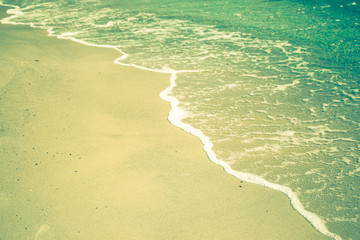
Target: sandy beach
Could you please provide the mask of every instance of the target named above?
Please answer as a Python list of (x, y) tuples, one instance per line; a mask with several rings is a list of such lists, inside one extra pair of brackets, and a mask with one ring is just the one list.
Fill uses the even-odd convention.
[[(47, 36), (47, 31), (34, 29), (26, 26), (0, 25), (0, 93), (1, 136), (0, 213), (0, 240), (32, 239), (127, 240), (176, 239), (183, 240), (210, 239), (219, 240), (242, 239), (246, 240), (259, 239), (329, 239), (317, 231), (291, 207), (288, 198), (278, 192), (255, 185), (240, 182), (209, 161), (198, 139), (171, 125), (166, 119), (171, 107), (157, 95), (169, 85), (169, 75), (156, 73), (118, 65), (112, 62), (120, 55), (114, 50), (87, 46), (67, 40), (61, 40)], [(5, 7), (1, 7), (0, 17), (4, 16)]]

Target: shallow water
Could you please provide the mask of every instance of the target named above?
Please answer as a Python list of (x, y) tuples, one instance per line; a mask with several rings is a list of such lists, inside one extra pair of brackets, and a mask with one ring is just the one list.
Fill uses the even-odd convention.
[(166, 68), (177, 70), (202, 70), (198, 72), (177, 73), (177, 85), (170, 94), (180, 101), (180, 107), (188, 113), (183, 121), (202, 131), (214, 145), (213, 149), (217, 157), (230, 165), (233, 169), (258, 175), (271, 182), (289, 187), (296, 193), (306, 209), (316, 214), (325, 221), (330, 231), (340, 235), (344, 239), (360, 239), (359, 206), (360, 195), (359, 116), (359, 77), (360, 1), (297, 1), (293, 0), (275, 1), (246, 0), (238, 1), (161, 1), (137, 0), (129, 2), (88, 0), (68, 1), (24, 1), (3, 1), (22, 7), (21, 14), (10, 20), (19, 23), (32, 23), (34, 27), (51, 27), (54, 34), (74, 33), (73, 37), (90, 43), (116, 46), (129, 56), (121, 62), (160, 70)]

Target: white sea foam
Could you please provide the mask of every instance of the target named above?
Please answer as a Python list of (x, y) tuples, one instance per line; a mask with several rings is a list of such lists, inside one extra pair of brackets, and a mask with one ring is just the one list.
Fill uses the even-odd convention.
[(110, 21), (106, 24), (105, 25), (97, 24), (93, 25), (96, 27), (104, 28), (113, 26), (117, 23), (116, 22)]
[(275, 91), (284, 91), (289, 87), (293, 87), (301, 81), (298, 80), (294, 80), (293, 83), (289, 84), (279, 85), (273, 90)]
[[(153, 69), (136, 65), (120, 62), (127, 58), (128, 54), (124, 53), (119, 47), (119, 46), (94, 44), (81, 40), (75, 38), (77, 32), (71, 33), (65, 33), (60, 35), (56, 35), (51, 27), (42, 27), (36, 26), (32, 23), (22, 23), (12, 22), (11, 20), (24, 13), (21, 11), (33, 7), (33, 5), (22, 9), (15, 5), (5, 4), (0, 0), (0, 5), (15, 8), (8, 10), (8, 13), (13, 15), (3, 19), (0, 22), (4, 24), (23, 25), (28, 25), (32, 27), (46, 29), (49, 36), (55, 36), (61, 39), (68, 39), (85, 45), (104, 48), (110, 48), (115, 50), (122, 54), (122, 56), (114, 60), (114, 63), (125, 66), (128, 66), (155, 72), (171, 74), (170, 81), (170, 86), (160, 93), (160, 98), (166, 101), (170, 102), (171, 108), (168, 118), (170, 123), (199, 138), (204, 146), (204, 149), (210, 161), (223, 167), (224, 171), (234, 176), (239, 179), (244, 181), (273, 189), (282, 192), (288, 196), (294, 209), (295, 209), (303, 216), (321, 233), (331, 237), (337, 240), (341, 240), (341, 237), (329, 231), (326, 226), (324, 221), (317, 215), (306, 210), (295, 193), (288, 187), (273, 183), (266, 180), (259, 176), (249, 173), (242, 172), (232, 169), (229, 163), (217, 158), (216, 153), (212, 150), (213, 144), (208, 136), (204, 135), (201, 130), (197, 129), (190, 125), (181, 121), (187, 116), (186, 112), (179, 107), (179, 100), (171, 95), (170, 94), (173, 88), (176, 87), (176, 79), (178, 74), (189, 72), (196, 72), (198, 71), (178, 70), (174, 70), (169, 68), (157, 69)], [(278, 46), (285, 54), (291, 54), (284, 48), (290, 44), (286, 43), (279, 43)], [(291, 86), (298, 84), (295, 81)], [(279, 90), (284, 90), (281, 86)]]
[(292, 206), (303, 216), (320, 232), (333, 238), (337, 240), (341, 240), (341, 237), (329, 231), (326, 226), (324, 222), (320, 217), (313, 213), (308, 211), (304, 208), (297, 195), (288, 187), (272, 183), (260, 177), (250, 173), (246, 173), (234, 170), (233, 170), (229, 164), (217, 158), (215, 152), (212, 150), (213, 144), (208, 136), (204, 135), (201, 131), (188, 124), (183, 122), (182, 119), (184, 118), (183, 111), (179, 107), (179, 101), (174, 97), (169, 96), (169, 94), (174, 87), (176, 87), (176, 81), (177, 73), (176, 71), (172, 73), (170, 81), (171, 85), (160, 94), (161, 98), (171, 103), (171, 110), (168, 118), (170, 122), (174, 125), (199, 138), (204, 145), (204, 149), (208, 156), (211, 161), (223, 167), (226, 172), (236, 177), (241, 180), (251, 183), (263, 186), (277, 190), (287, 195), (290, 199)]

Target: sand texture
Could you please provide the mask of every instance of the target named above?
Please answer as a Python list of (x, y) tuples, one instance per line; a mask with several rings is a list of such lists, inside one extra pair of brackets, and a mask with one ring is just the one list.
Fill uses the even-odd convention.
[(292, 209), (286, 196), (270, 189), (240, 182), (209, 161), (198, 139), (171, 125), (167, 120), (170, 105), (157, 96), (169, 85), (169, 75), (140, 70), (113, 64), (113, 60), (119, 56), (115, 50), (85, 46), (71, 41), (48, 37), (45, 31), (22, 26), (0, 25), (0, 147), (0, 240), (50, 240), (54, 239), (103, 240), (177, 240), (286, 239), (328, 239), (312, 228), (308, 222)]

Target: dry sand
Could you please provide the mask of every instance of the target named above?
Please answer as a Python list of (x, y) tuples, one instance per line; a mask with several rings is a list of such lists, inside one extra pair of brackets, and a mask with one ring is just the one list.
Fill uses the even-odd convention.
[(49, 37), (45, 31), (31, 29), (25, 26), (0, 25), (0, 141), (0, 240), (41, 239), (45, 240), (60, 239), (99, 240), (164, 240), (177, 239), (182, 240), (279, 239), (328, 239), (316, 231), (291, 207), (287, 197), (275, 191), (254, 185), (243, 183), (228, 174), (208, 160), (198, 139), (171, 125), (166, 119), (170, 109), (169, 104), (158, 97), (159, 93), (169, 85), (169, 75), (150, 72), (116, 65), (112, 62), (119, 54), (113, 50), (86, 46), (66, 40)]

